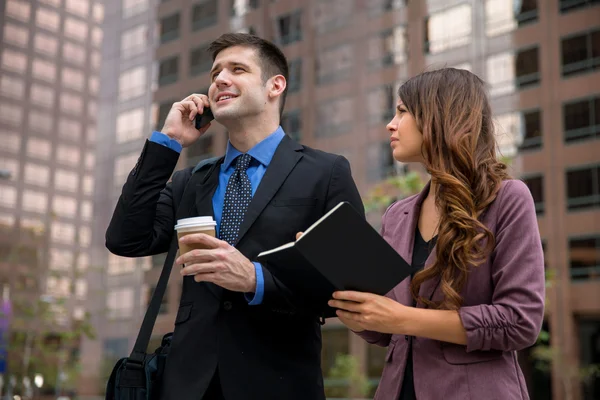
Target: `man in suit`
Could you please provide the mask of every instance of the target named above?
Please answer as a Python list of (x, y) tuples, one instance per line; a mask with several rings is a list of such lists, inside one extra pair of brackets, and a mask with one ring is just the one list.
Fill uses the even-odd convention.
[[(320, 362), (321, 340), (319, 315), (310, 311), (264, 266), (256, 262), (258, 253), (294, 240), (296, 232), (303, 231), (341, 201), (348, 201), (363, 214), (364, 210), (347, 159), (303, 146), (286, 136), (279, 124), (285, 100), (288, 70), (286, 58), (276, 46), (252, 34), (224, 34), (209, 46), (214, 62), (210, 75), (212, 83), (207, 94), (193, 94), (172, 106), (161, 131), (153, 133), (125, 184), (106, 235), (106, 243), (109, 251), (122, 256), (146, 256), (167, 251), (173, 238), (176, 219), (212, 215), (217, 223), (217, 238), (202, 234), (186, 235), (188, 243), (201, 243), (208, 248), (185, 253), (175, 261), (182, 266), (183, 286), (171, 347), (166, 364), (161, 398), (182, 400), (325, 399)], [(176, 165), (181, 149), (194, 143), (209, 128), (195, 129), (194, 118), (209, 106), (216, 120), (228, 129), (229, 140), (225, 156), (176, 172), (171, 182), (167, 183)]]

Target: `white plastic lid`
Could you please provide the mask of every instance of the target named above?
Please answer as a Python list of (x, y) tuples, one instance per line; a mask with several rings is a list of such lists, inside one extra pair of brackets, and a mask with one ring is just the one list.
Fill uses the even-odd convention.
[(183, 228), (196, 227), (205, 226), (209, 226), (213, 227), (216, 226), (216, 223), (211, 216), (205, 216), (203, 217), (195, 217), (178, 220), (174, 230), (177, 230)]

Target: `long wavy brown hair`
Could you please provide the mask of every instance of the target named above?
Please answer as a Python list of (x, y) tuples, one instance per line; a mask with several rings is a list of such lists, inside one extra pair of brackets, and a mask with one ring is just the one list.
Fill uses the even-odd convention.
[[(509, 179), (505, 165), (496, 158), (497, 147), (491, 110), (484, 82), (471, 72), (452, 68), (444, 68), (423, 73), (405, 82), (399, 89), (399, 97), (415, 120), (418, 128), (423, 136), (422, 152), (425, 160), (425, 165), (437, 187), (435, 202), (441, 214), (438, 229), (435, 262), (416, 274), (411, 283), (411, 292), (414, 299), (432, 308), (458, 310), (462, 305), (461, 292), (466, 282), (470, 270), (483, 262), (493, 249), (495, 244), (494, 234), (481, 222), (481, 216), (496, 197), (503, 180)], [(419, 295), (419, 289), (424, 282), (439, 278), (444, 297), (442, 301), (432, 301)]]

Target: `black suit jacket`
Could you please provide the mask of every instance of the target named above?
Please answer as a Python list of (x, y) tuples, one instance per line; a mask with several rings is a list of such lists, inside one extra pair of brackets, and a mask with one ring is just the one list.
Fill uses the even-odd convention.
[[(229, 291), (210, 283), (196, 283), (192, 277), (185, 277), (171, 348), (167, 361), (162, 399), (201, 400), (217, 367), (226, 400), (274, 399), (301, 400), (325, 399), (320, 365), (321, 339), (319, 317), (302, 308), (301, 302), (264, 268), (265, 290), (263, 304), (250, 307), (243, 294)], [(303, 231), (341, 201), (348, 201), (359, 211), (365, 210), (352, 177), (348, 161), (343, 157), (304, 147), (286, 136), (281, 142), (250, 204), (241, 227), (237, 249), (252, 261), (261, 252), (294, 240), (296, 232)], [(217, 186), (219, 171), (223, 158), (209, 160), (196, 167), (176, 172), (171, 182), (167, 183), (177, 163), (179, 153), (148, 140), (137, 164), (127, 179), (106, 234), (106, 246), (112, 253), (123, 256), (138, 257), (166, 252), (173, 237), (176, 220), (190, 216), (213, 215), (212, 198)], [(184, 188), (180, 204), (175, 204)]]

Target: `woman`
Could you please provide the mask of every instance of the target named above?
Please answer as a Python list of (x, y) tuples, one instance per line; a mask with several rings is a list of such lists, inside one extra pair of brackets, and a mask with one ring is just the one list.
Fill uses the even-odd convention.
[(329, 304), (338, 309), (337, 314), (341, 321), (370, 343), (388, 347), (384, 371), (374, 399), (528, 399), (527, 389), (515, 352), (535, 344), (543, 320), (545, 291), (543, 256), (533, 200), (527, 187), (520, 181), (510, 179), (506, 172), (506, 166), (497, 160), (493, 121), (484, 83), (469, 71), (446, 68), (418, 75), (400, 86), (396, 114), (386, 128), (390, 131), (393, 156), (397, 161), (422, 163), (431, 175), (431, 181), (420, 194), (396, 202), (389, 207), (383, 216), (382, 235), (413, 267), (413, 275), (399, 284), (386, 296), (347, 291), (336, 292)]

